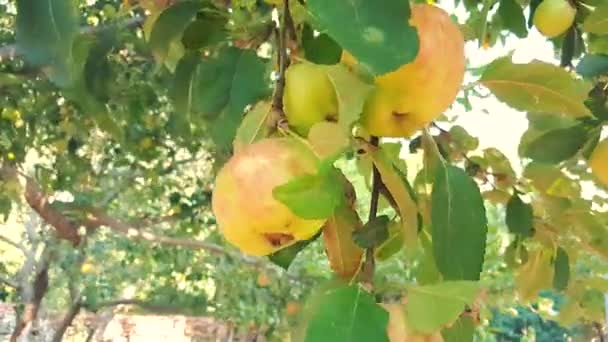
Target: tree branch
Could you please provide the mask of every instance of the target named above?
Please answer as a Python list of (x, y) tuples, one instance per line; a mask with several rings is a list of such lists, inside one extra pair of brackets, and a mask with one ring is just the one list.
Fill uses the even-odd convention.
[(278, 53), (279, 73), (275, 90), (273, 97), (272, 104), (272, 109), (284, 117), (283, 102), (283, 97), (285, 85), (285, 74), (289, 64), (289, 59), (287, 51), (287, 33), (291, 17), (289, 5), (289, 0), (284, 0), (282, 20), (277, 37), (278, 35)]
[(8, 278), (2, 275), (0, 275), (0, 283), (4, 283), (3, 284), (12, 288), (17, 289), (19, 288), (19, 284), (14, 280)]
[(37, 318), (41, 303), (43, 298), (47, 292), (49, 283), (49, 278), (48, 273), (51, 260), (51, 254), (47, 246), (42, 256), (32, 285), (32, 298), (26, 298), (29, 296), (23, 296), (26, 302), (25, 307), (16, 324), (10, 339), (10, 342), (17, 342), (23, 333), (29, 327), (30, 327)]
[(12, 240), (5, 236), (0, 234), (0, 241), (2, 241), (9, 245), (10, 245), (18, 249), (24, 253), (25, 254), (29, 253), (29, 250), (22, 244)]
[(167, 312), (179, 312), (180, 308), (178, 307), (163, 305), (156, 304), (136, 299), (117, 299), (119, 300), (114, 300), (97, 303), (94, 308), (88, 308), (89, 310), (96, 311), (102, 308), (108, 307), (112, 307), (122, 305), (131, 305), (138, 306), (149, 311), (162, 313)]
[(79, 297), (75, 302), (73, 302), (68, 312), (64, 316), (60, 324), (57, 328), (52, 338), (52, 342), (60, 342), (63, 340), (63, 336), (67, 330), (69, 326), (71, 326), (74, 320), (79, 313), (84, 304)]
[[(375, 165), (373, 165), (372, 188), (368, 223), (375, 219), (377, 214), (379, 197), (382, 184), (381, 177), (379, 171)], [(365, 258), (361, 275), (361, 281), (373, 288), (373, 279), (375, 270), (374, 247), (366, 249)], [(370, 142), (371, 146), (378, 147), (379, 145), (379, 138), (372, 136)]]

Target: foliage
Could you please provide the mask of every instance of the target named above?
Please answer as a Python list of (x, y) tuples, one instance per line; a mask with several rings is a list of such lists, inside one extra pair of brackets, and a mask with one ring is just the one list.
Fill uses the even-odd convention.
[[(531, 316), (549, 289), (559, 297), (553, 318), (564, 325), (600, 323), (604, 318), (603, 293), (608, 291), (608, 222), (605, 165), (589, 170), (589, 158), (603, 138), (608, 120), (608, 21), (605, 1), (575, 1), (577, 16), (566, 32), (550, 40), (560, 64), (546, 61), (514, 62), (510, 53), (484, 65), (468, 65), (464, 84), (450, 111), (410, 135), (392, 141), (367, 135), (359, 120), (367, 100), (378, 88), (377, 78), (414, 61), (424, 46), (410, 20), (412, 4), (424, 1), (385, 0), (372, 2), (241, 0), (38, 1), (20, 0), (0, 4), (0, 56), (0, 162), (0, 212), (7, 223), (0, 233), (7, 257), (0, 261), (0, 296), (33, 308), (104, 310), (114, 299), (138, 299), (143, 309), (157, 307), (198, 315), (213, 315), (263, 327), (277, 340), (289, 334), (311, 342), (330, 336), (335, 340), (387, 340), (388, 315), (379, 303), (399, 303), (413, 331), (473, 340), (472, 325), (500, 327), (494, 333), (505, 340), (520, 338), (504, 332), (503, 327), (522, 333), (521, 325), (535, 325), (538, 339), (557, 339), (569, 332), (538, 316)], [(311, 240), (293, 244), (266, 258), (248, 256), (222, 238), (211, 204), (216, 172), (246, 145), (278, 137), (288, 137), (311, 149), (319, 159), (317, 170), (272, 189), (273, 197), (299, 217), (327, 222)], [(444, 1), (437, 5), (446, 8), (467, 42), (486, 49), (530, 35), (538, 1), (490, 0)], [(528, 126), (519, 143), (516, 159), (481, 143), (455, 120), (473, 109), (474, 100), (491, 96), (526, 115)], [(285, 90), (302, 99), (334, 95), (338, 113), (315, 113), (315, 124), (303, 130), (292, 127), (282, 107)], [(314, 94), (284, 86), (286, 70), (297, 63), (315, 63), (333, 94)], [(514, 307), (521, 317), (506, 323), (505, 309)], [(296, 300), (303, 310), (296, 316), (286, 308)]]

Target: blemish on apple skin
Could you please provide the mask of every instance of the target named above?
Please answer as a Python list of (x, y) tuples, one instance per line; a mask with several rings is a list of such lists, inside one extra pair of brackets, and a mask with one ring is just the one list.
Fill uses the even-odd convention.
[(376, 44), (380, 44), (384, 42), (385, 38), (384, 39), (384, 34), (381, 30), (376, 27), (372, 26), (368, 26), (370, 27), (366, 27), (363, 31), (363, 35), (362, 36), (364, 40), (370, 43)]
[(401, 120), (402, 120), (409, 116), (411, 114), (408, 112), (404, 113), (396, 112), (392, 112), (392, 114), (396, 119)]
[(294, 236), (290, 234), (278, 233), (267, 233), (263, 234), (267, 241), (274, 247), (279, 247), (284, 245), (294, 240)]
[(338, 121), (337, 115), (332, 113), (328, 113), (325, 117), (325, 121), (337, 123)]

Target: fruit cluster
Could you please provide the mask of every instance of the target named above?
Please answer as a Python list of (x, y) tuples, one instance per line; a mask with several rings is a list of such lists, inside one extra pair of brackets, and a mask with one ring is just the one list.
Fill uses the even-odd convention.
[[(264, 139), (241, 149), (225, 164), (218, 174), (213, 195), (213, 209), (220, 229), (226, 239), (246, 253), (254, 255), (267, 255), (300, 241), (309, 239), (320, 230), (325, 222), (318, 220), (308, 220), (297, 216), (273, 197), (273, 189), (305, 174), (316, 174), (319, 161), (317, 157), (307, 146), (296, 139), (287, 137), (273, 137)], [(375, 77), (375, 88), (366, 100), (359, 124), (360, 128), (370, 135), (380, 137), (409, 137), (426, 126), (444, 112), (454, 101), (463, 81), (465, 68), (464, 40), (459, 28), (443, 10), (435, 6), (424, 4), (412, 5), (410, 24), (417, 29), (419, 40), (419, 50), (415, 59), (392, 72)], [(319, 122), (339, 120), (339, 103), (333, 83), (322, 66), (307, 62), (300, 62), (289, 67), (285, 76), (286, 80), (283, 99), (285, 115), (289, 125), (296, 133), (306, 138), (311, 127)], [(345, 52), (341, 62), (350, 69), (358, 64), (351, 55)]]

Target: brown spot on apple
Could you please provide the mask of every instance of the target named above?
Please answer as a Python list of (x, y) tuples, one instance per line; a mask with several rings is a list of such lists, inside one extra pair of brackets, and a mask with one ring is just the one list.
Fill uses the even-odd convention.
[(279, 247), (289, 243), (290, 242), (294, 240), (294, 236), (290, 234), (278, 233), (266, 233), (264, 234), (263, 234), (267, 241), (274, 247)]

